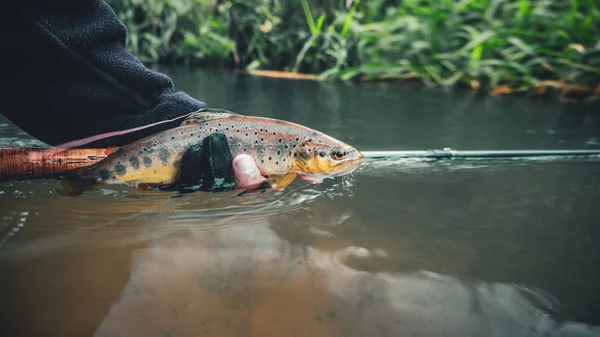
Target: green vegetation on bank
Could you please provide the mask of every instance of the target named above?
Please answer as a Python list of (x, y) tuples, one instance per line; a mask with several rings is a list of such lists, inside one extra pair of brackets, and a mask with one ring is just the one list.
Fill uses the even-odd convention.
[(129, 29), (129, 49), (146, 63), (181, 63), (233, 68), (278, 70), (319, 75), (320, 79), (416, 79), (433, 86), (463, 86), (494, 91), (498, 93), (519, 90), (540, 92), (549, 87), (570, 88), (575, 91), (598, 90), (600, 81), (600, 2), (593, 0), (436, 0), (429, 1), (407, 0), (124, 0), (107, 0)]

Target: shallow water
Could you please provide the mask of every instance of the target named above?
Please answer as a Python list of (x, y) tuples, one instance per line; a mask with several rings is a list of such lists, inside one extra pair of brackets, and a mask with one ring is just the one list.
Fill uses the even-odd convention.
[[(107, 186), (74, 198), (59, 195), (60, 183), (50, 180), (0, 183), (0, 336), (440, 336), (578, 336), (600, 336), (600, 254), (596, 246), (600, 233), (600, 172), (597, 161), (456, 161), (372, 160), (351, 175), (315, 186), (298, 181), (282, 191), (253, 196), (195, 193), (180, 197), (171, 193), (142, 192), (122, 186)], [(365, 150), (411, 150), (450, 147), (463, 149), (600, 148), (600, 121), (595, 108), (515, 98), (476, 97), (470, 93), (452, 94), (415, 87), (399, 87), (385, 84), (353, 85), (254, 78), (219, 72), (165, 69), (178, 87), (214, 106), (242, 113), (280, 118), (314, 127)], [(27, 146), (33, 144), (27, 136), (0, 119), (0, 146)]]

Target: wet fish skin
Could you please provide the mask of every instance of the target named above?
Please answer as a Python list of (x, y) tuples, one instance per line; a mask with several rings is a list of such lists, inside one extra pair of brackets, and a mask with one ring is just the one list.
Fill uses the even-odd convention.
[(117, 149), (100, 162), (92, 166), (75, 170), (68, 175), (72, 179), (91, 179), (104, 183), (119, 183), (169, 185), (174, 183), (180, 166), (182, 155), (189, 146), (202, 143), (204, 137), (217, 132), (223, 133), (227, 138), (233, 158), (242, 153), (250, 155), (255, 161), (262, 175), (267, 177), (289, 175), (299, 176), (303, 179), (314, 181), (322, 178), (327, 175), (343, 175), (356, 169), (362, 162), (363, 155), (355, 148), (323, 133), (295, 123), (269, 118), (240, 115), (227, 112), (200, 112), (184, 120), (180, 126), (158, 133)]

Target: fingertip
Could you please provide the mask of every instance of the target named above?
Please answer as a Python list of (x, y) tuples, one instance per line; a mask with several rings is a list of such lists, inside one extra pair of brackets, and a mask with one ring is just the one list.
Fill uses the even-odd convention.
[(236, 187), (243, 189), (255, 186), (267, 180), (261, 175), (257, 165), (252, 157), (246, 154), (240, 154), (234, 158), (232, 164), (234, 172), (234, 176), (236, 183)]

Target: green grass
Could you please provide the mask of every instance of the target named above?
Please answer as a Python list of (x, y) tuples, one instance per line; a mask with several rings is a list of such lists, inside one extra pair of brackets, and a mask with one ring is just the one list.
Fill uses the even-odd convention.
[(545, 85), (579, 85), (593, 90), (600, 84), (600, 3), (596, 0), (440, 0), (430, 1), (408, 0), (297, 0), (291, 1), (269, 0), (223, 1), (191, 0), (108, 0), (129, 29), (129, 49), (147, 63), (183, 63), (217, 67), (277, 70), (316, 74), (323, 80), (384, 79), (415, 79), (431, 86), (464, 87), (485, 89), (508, 89), (527, 92), (538, 91)]

